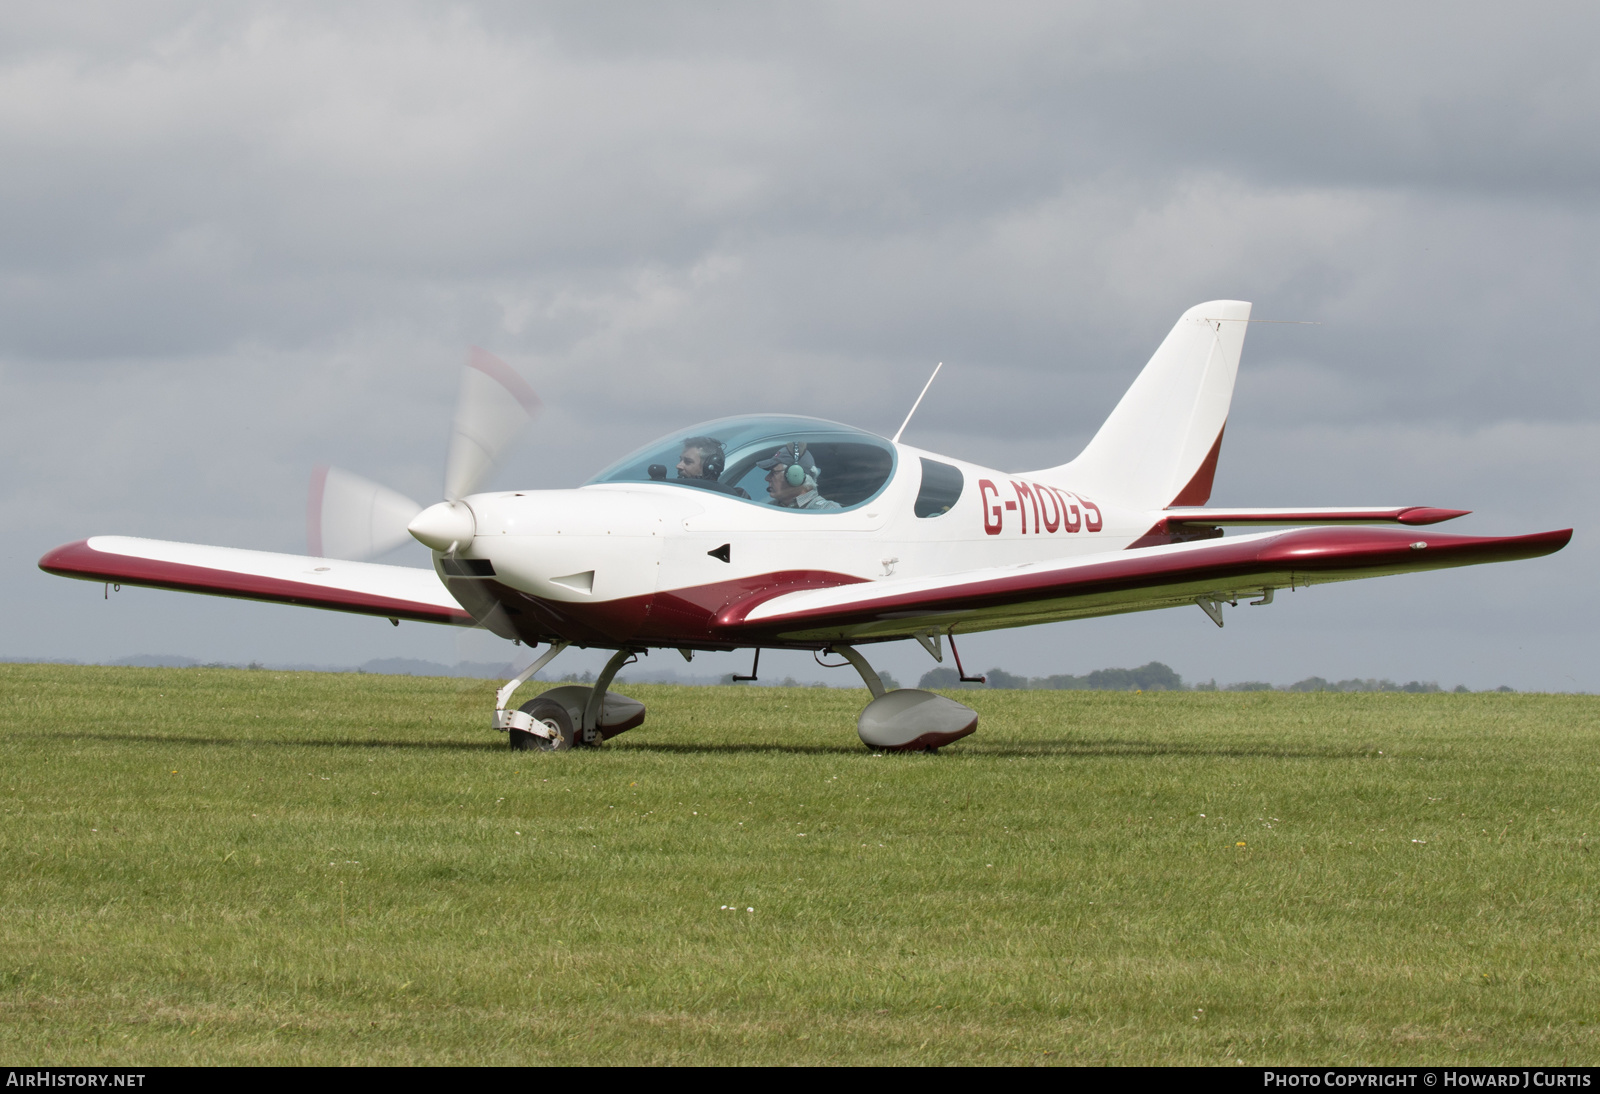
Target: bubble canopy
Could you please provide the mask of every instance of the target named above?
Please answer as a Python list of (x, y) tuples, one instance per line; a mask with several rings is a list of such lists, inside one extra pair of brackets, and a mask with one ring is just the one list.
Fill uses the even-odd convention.
[[(819, 513), (853, 509), (874, 499), (891, 480), (897, 463), (894, 445), (880, 437), (848, 425), (800, 416), (766, 415), (729, 417), (678, 430), (627, 455), (584, 483), (653, 483), (709, 491), (763, 505), (781, 506)], [(768, 476), (778, 479), (775, 495)], [(776, 458), (776, 467), (760, 467)]]

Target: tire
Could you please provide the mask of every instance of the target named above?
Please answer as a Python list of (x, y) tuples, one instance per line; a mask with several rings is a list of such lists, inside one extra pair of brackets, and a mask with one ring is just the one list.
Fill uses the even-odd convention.
[(553, 734), (550, 738), (520, 730), (513, 729), (509, 731), (510, 746), (513, 750), (526, 751), (564, 751), (574, 748), (578, 737), (571, 718), (565, 707), (555, 701), (539, 697), (519, 707), (521, 711), (527, 713), (535, 723), (540, 723)]

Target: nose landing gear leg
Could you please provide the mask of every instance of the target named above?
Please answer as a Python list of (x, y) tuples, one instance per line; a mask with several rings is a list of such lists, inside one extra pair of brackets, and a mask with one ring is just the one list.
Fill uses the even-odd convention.
[[(622, 650), (612, 657), (592, 687), (578, 684), (563, 685), (548, 690), (516, 711), (496, 711), (496, 725), (511, 728), (511, 748), (518, 749), (565, 750), (576, 747), (595, 746), (602, 741), (641, 724), (645, 719), (646, 709), (643, 704), (608, 690), (617, 672), (634, 658), (634, 651)], [(509, 694), (503, 689), (502, 704)]]
[(534, 712), (526, 709), (534, 704), (526, 704), (522, 710), (506, 710), (507, 704), (515, 691), (568, 647), (569, 643), (561, 642), (552, 645), (526, 669), (508, 682), (497, 692), (493, 723), (495, 729), (507, 732), (512, 750), (547, 749), (570, 747), (570, 742), (563, 742), (559, 720), (548, 717), (544, 711)]

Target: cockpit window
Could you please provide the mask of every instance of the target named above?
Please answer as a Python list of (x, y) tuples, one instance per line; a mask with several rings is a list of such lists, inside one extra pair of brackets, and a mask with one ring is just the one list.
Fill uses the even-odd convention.
[(719, 493), (760, 504), (814, 512), (850, 510), (873, 499), (887, 484), (895, 468), (895, 450), (887, 441), (859, 429), (818, 419), (782, 416), (724, 418), (671, 434), (623, 458), (585, 483), (656, 482)]
[(921, 457), (922, 480), (920, 489), (914, 505), (914, 514), (920, 518), (935, 517), (947, 512), (957, 503), (963, 490), (964, 478), (962, 472), (955, 466)]

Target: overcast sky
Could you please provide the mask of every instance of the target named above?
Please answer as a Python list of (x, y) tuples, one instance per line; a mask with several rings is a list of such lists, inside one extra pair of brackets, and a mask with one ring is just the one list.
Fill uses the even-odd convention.
[[(0, 25), (0, 456), (5, 472), (0, 656), (104, 660), (135, 653), (349, 664), (384, 656), (503, 659), (506, 649), (444, 629), (130, 588), (115, 596), (35, 569), (48, 548), (92, 534), (128, 534), (302, 553), (307, 482), (317, 462), (336, 463), (427, 501), (437, 498), (457, 371), (471, 343), (493, 350), (529, 378), (547, 407), (496, 482), (513, 487), (574, 486), (633, 445), (694, 422), (733, 413), (792, 410), (892, 433), (935, 361), (947, 364), (905, 439), (936, 451), (1020, 471), (1074, 456), (1184, 308), (1215, 297), (1253, 300), (1256, 317), (1321, 323), (1251, 326), (1212, 500), (1223, 505), (1425, 504), (1476, 510), (1450, 530), (1514, 534), (1576, 525), (1574, 544), (1551, 559), (1313, 589), (1233, 613), (1220, 633), (1197, 608), (971, 637), (965, 660), (1036, 675), (1163, 660), (1192, 681), (1371, 676), (1547, 690), (1598, 690), (1594, 471), (1599, 453), (1600, 11), (1587, 4), (428, 4), (7, 4)], [(914, 643), (880, 656), (905, 681), (932, 664)]]

